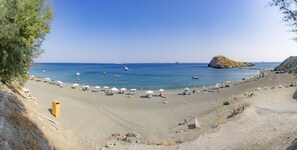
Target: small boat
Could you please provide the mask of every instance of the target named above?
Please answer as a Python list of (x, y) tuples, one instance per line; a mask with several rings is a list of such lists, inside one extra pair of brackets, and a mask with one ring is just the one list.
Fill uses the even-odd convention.
[(115, 78), (120, 78), (120, 76), (119, 75), (115, 75)]
[(80, 73), (78, 72), (77, 71), (76, 76), (80, 76)]
[(199, 77), (197, 76), (192, 76), (192, 79), (199, 79)]
[(46, 72), (46, 70), (42, 70), (42, 72)]
[(179, 64), (179, 62), (174, 63), (177, 64)]
[(125, 72), (126, 71), (129, 71), (129, 68), (128, 67), (124, 67)]
[(107, 74), (105, 73), (107, 72), (102, 72), (103, 75)]

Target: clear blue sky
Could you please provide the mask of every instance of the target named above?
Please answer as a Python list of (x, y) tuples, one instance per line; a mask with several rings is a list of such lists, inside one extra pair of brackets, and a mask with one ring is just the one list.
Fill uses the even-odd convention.
[(233, 59), (243, 61), (281, 61), (291, 55), (297, 55), (297, 42), (292, 40), (296, 35), (287, 31), (291, 29), (282, 22), (282, 16), (276, 7), (266, 7), (269, 0), (154, 0), (52, 0), (54, 15), (51, 32), (47, 36), (46, 40), (43, 45), (45, 52), (35, 61), (40, 62), (117, 62), (122, 63), (145, 62), (209, 62), (212, 57), (218, 55), (224, 55)]

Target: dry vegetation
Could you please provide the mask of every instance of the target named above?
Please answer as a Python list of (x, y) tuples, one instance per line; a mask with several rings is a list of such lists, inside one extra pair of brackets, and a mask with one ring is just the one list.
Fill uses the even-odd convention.
[[(38, 127), (29, 117), (27, 112), (19, 96), (21, 96), (6, 92), (3, 90), (5, 87), (7, 92), (8, 88), (3, 86), (0, 90), (0, 104), (1, 102), (0, 116), (4, 122), (4, 126), (0, 130), (0, 149), (56, 149), (51, 147), (48, 142), (41, 130)], [(15, 90), (17, 89), (12, 89)]]

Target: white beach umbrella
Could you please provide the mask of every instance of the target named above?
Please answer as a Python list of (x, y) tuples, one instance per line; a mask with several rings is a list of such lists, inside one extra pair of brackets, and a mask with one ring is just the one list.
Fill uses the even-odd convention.
[(114, 87), (109, 90), (113, 91), (118, 91), (118, 89)]
[(187, 87), (183, 90), (187, 91), (191, 90)]
[(126, 91), (128, 89), (124, 88), (119, 89), (122, 91)]
[(76, 83), (71, 86), (75, 87), (78, 87), (80, 85)]
[(85, 86), (83, 87), (85, 88), (89, 88), (91, 87), (87, 85)]
[(58, 84), (63, 84), (63, 82), (61, 81), (57, 81)]
[(150, 90), (145, 92), (147, 93), (145, 94), (153, 94), (155, 92)]
[(218, 88), (222, 85), (219, 83), (218, 83), (214, 86), (217, 88)]
[(130, 89), (130, 92), (134, 92), (138, 89)]
[(51, 78), (45, 78), (45, 80), (51, 80)]
[(164, 92), (166, 90), (162, 89), (159, 89), (160, 92)]
[(100, 86), (95, 86), (95, 89), (100, 89)]
[(103, 86), (104, 89), (109, 89), (109, 87), (107, 86)]

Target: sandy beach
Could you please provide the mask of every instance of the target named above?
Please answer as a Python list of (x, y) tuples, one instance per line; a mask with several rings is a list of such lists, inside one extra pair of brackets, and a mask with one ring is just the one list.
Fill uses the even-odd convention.
[[(169, 90), (164, 89), (168, 103), (164, 105), (164, 99), (158, 96), (153, 96), (151, 99), (147, 98), (143, 98), (145, 91), (137, 91), (135, 95), (130, 99), (127, 95), (117, 94), (108, 97), (103, 91), (97, 93), (89, 91), (81, 91), (80, 88), (70, 89), (71, 84), (64, 84), (63, 88), (46, 83), (33, 80), (28, 81), (25, 86), (32, 94), (37, 99), (32, 102), (32, 107), (41, 113), (59, 123), (58, 128), (64, 133), (69, 135), (69, 137), (78, 139), (82, 145), (89, 147), (90, 149), (114, 146), (113, 148), (144, 149), (144, 148), (159, 149), (173, 148), (188, 149), (194, 149), (198, 148), (207, 149), (237, 149), (246, 144), (244, 147), (254, 146), (259, 149), (264, 146), (270, 146), (269, 142), (284, 134), (290, 134), (296, 133), (297, 128), (293, 126), (294, 120), (289, 118), (295, 118), (297, 105), (292, 98), (295, 88), (284, 86), (292, 84), (297, 78), (288, 74), (278, 74), (270, 73), (267, 77), (258, 79), (254, 78), (228, 88), (220, 88), (219, 91), (192, 93), (190, 96), (178, 94), (183, 92), (183, 89)], [(61, 118), (56, 118), (51, 115), (51, 101), (55, 99), (61, 101)], [(247, 107), (243, 112), (229, 119), (225, 119), (235, 110), (243, 106)], [(128, 133), (134, 133), (138, 136), (130, 142), (123, 142), (124, 135)], [(194, 122), (194, 118), (198, 119), (201, 128), (192, 129)], [(277, 129), (284, 124), (289, 127), (281, 130)], [(226, 100), (231, 104), (227, 106), (222, 105)], [(140, 143), (131, 147), (130, 143)], [(162, 146), (147, 146), (149, 145), (164, 145)], [(272, 135), (266, 138), (268, 133)], [(270, 131), (276, 129), (275, 133)], [(276, 89), (271, 89), (274, 85)], [(202, 91), (202, 87), (197, 89)], [(287, 121), (291, 123), (281, 123)], [(257, 140), (263, 140), (261, 143)], [(282, 88), (278, 87), (282, 84)], [(158, 94), (157, 90), (154, 94)]]

